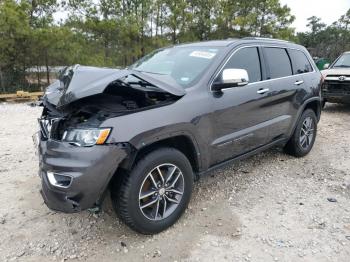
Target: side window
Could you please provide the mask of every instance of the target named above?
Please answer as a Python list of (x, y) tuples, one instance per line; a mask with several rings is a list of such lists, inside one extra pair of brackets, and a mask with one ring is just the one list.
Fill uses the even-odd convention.
[(298, 50), (290, 49), (287, 51), (289, 52), (292, 63), (293, 71), (294, 74), (300, 74), (309, 72), (313, 71), (313, 69), (309, 61), (304, 53)]
[(239, 50), (231, 57), (225, 66), (224, 69), (244, 69), (248, 72), (249, 80), (250, 83), (261, 81), (262, 77), (261, 76), (261, 71), (260, 60), (258, 50), (256, 47), (248, 47)]
[(289, 57), (288, 56), (286, 49), (282, 48), (269, 48), (265, 47), (264, 49), (267, 61), (268, 66), (270, 71), (270, 79), (278, 78), (292, 75), (292, 69)]

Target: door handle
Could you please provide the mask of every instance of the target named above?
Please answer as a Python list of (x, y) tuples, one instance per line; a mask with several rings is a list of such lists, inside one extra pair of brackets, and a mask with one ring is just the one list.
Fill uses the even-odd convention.
[(302, 80), (298, 80), (300, 81), (297, 81), (293, 84), (297, 85), (300, 85), (304, 83), (304, 81)]
[(262, 88), (258, 90), (257, 93), (260, 94), (264, 94), (269, 91), (269, 88), (263, 88), (265, 89)]

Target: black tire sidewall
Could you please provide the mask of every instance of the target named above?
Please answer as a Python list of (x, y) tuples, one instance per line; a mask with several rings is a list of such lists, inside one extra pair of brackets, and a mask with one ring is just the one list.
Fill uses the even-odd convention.
[[(179, 151), (175, 149), (169, 149), (166, 148), (160, 149), (151, 153), (139, 161), (129, 175), (130, 188), (126, 197), (128, 198), (128, 211), (129, 215), (132, 219), (137, 230), (143, 233), (157, 233), (169, 227), (176, 222), (185, 210), (189, 202), (191, 196), (193, 184), (193, 175), (192, 168), (187, 158)], [(174, 164), (179, 168), (183, 174), (184, 180), (184, 194), (183, 194), (179, 205), (173, 213), (168, 217), (164, 219), (155, 221), (149, 219), (144, 216), (139, 207), (139, 190), (147, 174), (157, 166), (165, 163)]]

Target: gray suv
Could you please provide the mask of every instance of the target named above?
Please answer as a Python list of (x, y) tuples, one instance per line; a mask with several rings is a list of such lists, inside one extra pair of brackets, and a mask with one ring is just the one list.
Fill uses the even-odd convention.
[(124, 70), (88, 67), (76, 65), (65, 69), (57, 81), (48, 88), (43, 99), (43, 113), (39, 120), (40, 130), (35, 137), (38, 147), (43, 199), (50, 209), (66, 212), (74, 212), (100, 206), (107, 192), (111, 192), (112, 202), (119, 217), (129, 226), (140, 233), (149, 234), (160, 232), (176, 222), (188, 205), (195, 179), (208, 172), (227, 163), (250, 156), (273, 146), (281, 146), (288, 153), (300, 158), (308, 154), (314, 143), (321, 112), (321, 99), (320, 95), (321, 75), (310, 56), (304, 47), (286, 41), (257, 38), (245, 38), (185, 44), (156, 50)]

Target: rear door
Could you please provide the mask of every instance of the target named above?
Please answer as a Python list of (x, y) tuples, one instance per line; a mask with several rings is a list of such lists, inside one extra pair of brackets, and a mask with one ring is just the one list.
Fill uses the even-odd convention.
[(293, 120), (299, 106), (297, 106), (298, 95), (305, 87), (304, 79), (302, 74), (293, 74), (296, 69), (292, 65), (292, 61), (289, 52), (286, 48), (278, 47), (263, 47), (267, 70), (267, 77), (269, 80), (271, 93), (269, 109), (269, 113), (271, 117), (271, 124), (269, 127), (267, 139), (271, 142), (277, 139), (287, 137), (293, 122)]
[(310, 61), (311, 57), (306, 53), (302, 50), (296, 49), (287, 49), (291, 59), (293, 69), (293, 73), (296, 81), (304, 81), (303, 85), (296, 85), (297, 90), (296, 90), (298, 101), (296, 102), (300, 105), (308, 98), (307, 96), (311, 94), (313, 89), (317, 88), (320, 84), (320, 73), (316, 72)]

